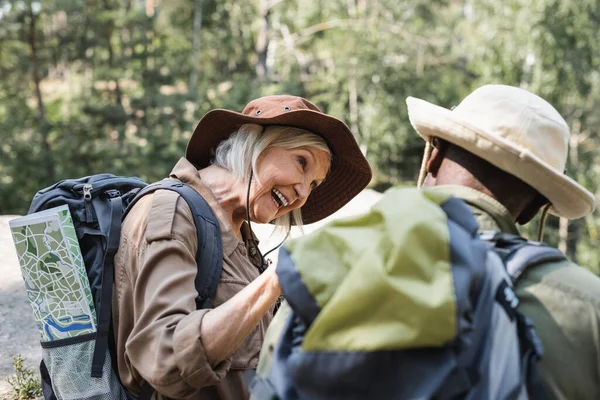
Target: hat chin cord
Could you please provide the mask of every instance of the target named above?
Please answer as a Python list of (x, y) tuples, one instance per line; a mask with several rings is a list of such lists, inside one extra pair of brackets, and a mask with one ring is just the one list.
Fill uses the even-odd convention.
[(551, 205), (550, 203), (549, 203), (544, 206), (542, 210), (542, 214), (540, 219), (540, 223), (538, 231), (538, 236), (537, 240), (540, 242), (543, 241), (543, 237), (545, 224)]
[[(255, 246), (258, 253), (261, 259), (261, 267), (259, 267), (260, 274), (271, 264), (271, 260), (265, 260), (266, 256), (281, 246), (289, 236), (291, 231), (291, 218), (290, 220), (290, 224), (286, 235), (282, 241), (278, 245), (274, 247), (263, 255), (257, 245)], [(253, 171), (251, 168), (248, 182), (248, 186), (246, 200), (246, 221), (247, 221), (252, 241), (253, 240), (256, 244), (258, 241), (251, 227), (251, 222), (249, 214), (250, 204), (250, 194), (251, 186), (253, 175)]]
[(417, 187), (422, 187), (423, 184), (427, 175), (427, 164), (429, 160), (431, 155), (432, 143), (431, 144), (432, 139), (428, 138), (426, 142), (424, 153), (418, 179), (417, 182)]

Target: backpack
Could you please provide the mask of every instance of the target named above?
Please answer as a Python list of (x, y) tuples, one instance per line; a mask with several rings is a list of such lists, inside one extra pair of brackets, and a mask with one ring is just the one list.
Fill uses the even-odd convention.
[[(195, 283), (198, 293), (196, 304), (199, 309), (213, 307), (211, 298), (215, 293), (222, 267), (222, 247), (218, 220), (204, 198), (194, 189), (179, 181), (168, 179), (149, 185), (136, 177), (120, 177), (109, 174), (100, 174), (77, 179), (64, 180), (38, 192), (33, 198), (28, 214), (67, 204), (69, 208), (81, 250), (92, 294), (97, 320), (97, 333), (41, 343), (43, 359), (40, 366), (44, 399), (127, 399), (136, 398), (121, 385), (116, 368), (112, 327), (112, 296), (114, 276), (114, 257), (119, 247), (121, 224), (129, 210), (144, 196), (157, 190), (169, 190), (177, 192), (187, 203), (191, 210), (197, 230), (198, 244), (196, 259), (198, 270)], [(146, 383), (139, 398), (150, 398), (154, 390)]]
[(393, 188), (365, 215), (333, 222), (311, 234), (289, 242), (280, 251), (277, 272), (282, 290), (291, 309), (273, 352), (267, 375), (255, 375), (250, 384), (253, 399), (311, 400), (330, 399), (509, 399), (544, 398), (544, 390), (537, 373), (536, 363), (543, 351), (531, 321), (517, 311), (518, 299), (513, 289), (513, 282), (523, 271), (539, 262), (565, 259), (563, 254), (542, 244), (530, 242), (517, 236), (490, 232), (480, 238), (477, 221), (462, 200), (428, 190)]

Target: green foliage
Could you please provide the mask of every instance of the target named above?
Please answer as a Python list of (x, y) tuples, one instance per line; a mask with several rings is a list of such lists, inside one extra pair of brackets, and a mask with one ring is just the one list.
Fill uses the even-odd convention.
[[(384, 189), (395, 184), (413, 184), (417, 177), (424, 143), (408, 122), (405, 97), (414, 96), (451, 108), (475, 87), (488, 83), (503, 83), (527, 88), (549, 100), (565, 118), (573, 131), (567, 173), (595, 193), (600, 191), (599, 131), (600, 121), (600, 1), (524, 0), (499, 1), (485, 0), (444, 1), (422, 0), (316, 0), (309, 2), (294, 0), (201, 0), (141, 1), (42, 0), (29, 2), (0, 0), (0, 213), (24, 214), (35, 191), (61, 179), (103, 172), (139, 176), (148, 181), (164, 178), (181, 155), (198, 119), (211, 108), (241, 109), (249, 100), (262, 95), (284, 93), (304, 96), (348, 123), (375, 169), (373, 188)], [(551, 218), (546, 229), (549, 242), (564, 247), (570, 257), (599, 273), (600, 257), (599, 212), (567, 226)], [(535, 238), (535, 222), (524, 231)]]
[(31, 369), (24, 365), (25, 358), (20, 355), (18, 355), (13, 358), (13, 365), (15, 369), (15, 376), (6, 378), (7, 383), (11, 386), (11, 395), (13, 400), (22, 400), (35, 399), (42, 396), (41, 383), (36, 373)]

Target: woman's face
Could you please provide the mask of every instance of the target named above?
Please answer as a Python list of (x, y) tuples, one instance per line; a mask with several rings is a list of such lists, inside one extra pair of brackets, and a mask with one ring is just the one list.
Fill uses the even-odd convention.
[(312, 190), (322, 183), (326, 176), (330, 166), (330, 157), (327, 152), (313, 147), (301, 147), (290, 149), (286, 149), (279, 147), (273, 147), (266, 150), (258, 161), (255, 175), (257, 179), (253, 179), (250, 197), (250, 220), (260, 223), (267, 223), (291, 211), (302, 207), (305, 203)]

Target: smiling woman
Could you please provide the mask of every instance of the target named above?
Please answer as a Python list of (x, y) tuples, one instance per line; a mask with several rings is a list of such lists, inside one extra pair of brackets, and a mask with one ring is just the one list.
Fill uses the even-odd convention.
[(194, 285), (198, 269), (195, 259), (199, 239), (189, 207), (175, 192), (159, 190), (142, 198), (130, 211), (123, 223), (119, 251), (115, 258), (115, 291), (119, 299), (113, 303), (115, 340), (119, 375), (124, 386), (136, 396), (153, 390), (170, 398), (203, 399), (247, 399), (249, 395), (243, 377), (245, 371), (255, 369), (267, 326), (272, 318), (275, 303), (281, 293), (275, 268), (266, 266), (251, 229), (251, 222), (270, 223), (289, 227), (323, 219), (342, 207), (367, 185), (371, 177), (371, 171), (350, 130), (341, 120), (323, 113), (313, 104), (302, 98), (290, 96), (268, 96), (250, 102), (241, 113), (227, 110), (212, 110), (201, 119), (187, 147), (186, 156), (179, 161), (169, 176), (193, 188), (204, 198), (218, 219), (222, 243), (222, 269), (212, 301), (215, 308), (197, 310), (195, 300), (198, 294)]

